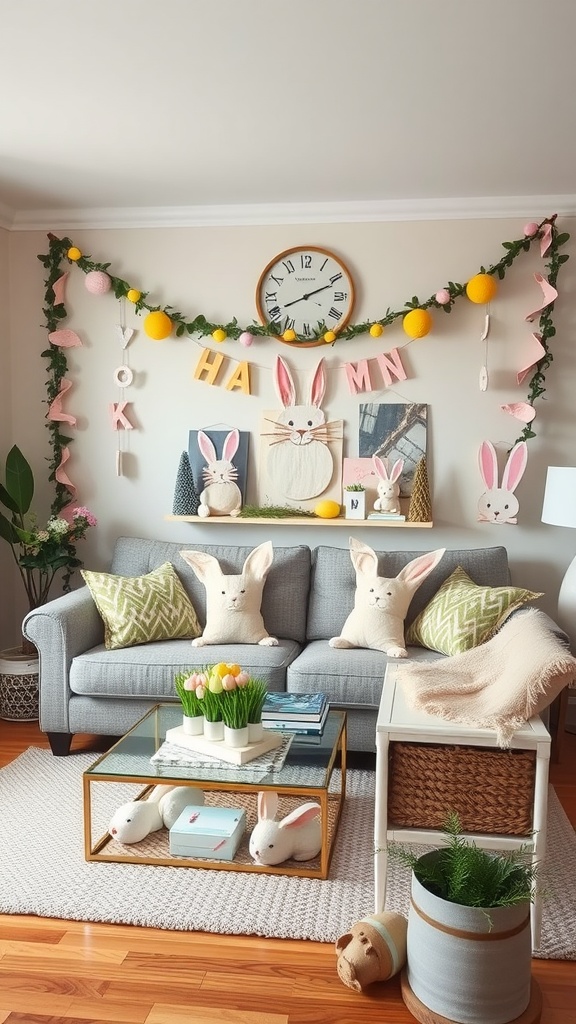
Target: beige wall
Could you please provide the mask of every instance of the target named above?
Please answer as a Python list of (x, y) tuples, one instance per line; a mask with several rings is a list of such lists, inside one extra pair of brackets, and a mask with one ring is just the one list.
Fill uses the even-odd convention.
[[(86, 293), (82, 272), (71, 270), (68, 290), (69, 326), (79, 333), (85, 345), (69, 352), (70, 376), (74, 383), (65, 406), (78, 417), (69, 471), (78, 488), (78, 500), (93, 509), (100, 523), (79, 552), (90, 567), (105, 568), (119, 533), (178, 540), (184, 544), (229, 542), (256, 543), (270, 535), (275, 544), (347, 545), (350, 532), (381, 549), (506, 545), (516, 582), (547, 592), (541, 606), (554, 613), (560, 580), (576, 548), (576, 534), (539, 522), (547, 464), (574, 465), (574, 298), (576, 261), (573, 257), (562, 273), (553, 364), (548, 372), (546, 400), (537, 402), (536, 437), (529, 444), (529, 466), (517, 492), (521, 503), (519, 526), (478, 524), (476, 502), (483, 488), (477, 470), (477, 449), (482, 438), (492, 439), (502, 458), (523, 425), (500, 410), (500, 404), (526, 399), (527, 387), (514, 383), (531, 330), (524, 318), (541, 297), (532, 273), (544, 269), (537, 250), (518, 258), (493, 303), (489, 350), (490, 388), (485, 394), (478, 390), (484, 310), (462, 298), (450, 316), (436, 312), (434, 333), (411, 345), (398, 325), (376, 340), (367, 336), (321, 349), (298, 350), (271, 340), (258, 340), (248, 351), (231, 341), (215, 347), (230, 359), (230, 370), (244, 357), (252, 363), (252, 397), (192, 380), (202, 345), (188, 338), (152, 343), (130, 307), (125, 310), (126, 323), (139, 329), (127, 351), (136, 380), (125, 395), (133, 404), (127, 477), (115, 476), (115, 435), (108, 422), (108, 404), (121, 397), (111, 375), (123, 359), (115, 330), (123, 311), (112, 295), (97, 298)], [(317, 526), (276, 527), (169, 523), (163, 517), (171, 511), (176, 469), (190, 429), (224, 422), (252, 432), (251, 466), (254, 471), (261, 410), (278, 408), (270, 371), (277, 352), (287, 359), (302, 385), (322, 354), (328, 367), (327, 415), (345, 421), (345, 455), (357, 455), (358, 405), (363, 401), (427, 402), (429, 409), (429, 463), (435, 524), (433, 530), (399, 530)], [(523, 220), (453, 221), (441, 222), (74, 231), (73, 243), (148, 294), (150, 302), (173, 305), (191, 319), (200, 311), (214, 321), (236, 317), (245, 324), (255, 318), (254, 289), (261, 270), (274, 255), (293, 244), (318, 244), (335, 250), (347, 261), (359, 286), (354, 321), (383, 316), (387, 307), (398, 308), (415, 294), (424, 299), (450, 280), (462, 282), (502, 256), (501, 242), (522, 235)], [(11, 355), (14, 398), (10, 425), (15, 439), (34, 461), (43, 512), (51, 496), (43, 469), (48, 450), (44, 400), (45, 361), (39, 356), (47, 341), (42, 327), (43, 269), (36, 256), (47, 249), (45, 234), (24, 231), (11, 235), (12, 305)], [(341, 364), (395, 348), (403, 345), (402, 358), (410, 379), (389, 390), (381, 387), (368, 395), (350, 396)], [(564, 250), (574, 255), (573, 239)], [(560, 228), (574, 227), (567, 218)]]

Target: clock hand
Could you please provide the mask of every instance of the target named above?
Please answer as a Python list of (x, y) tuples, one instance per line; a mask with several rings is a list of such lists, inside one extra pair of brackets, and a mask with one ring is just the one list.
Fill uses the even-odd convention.
[(328, 284), (303, 295), (299, 298), (291, 301), (284, 304), (284, 309), (292, 305), (304, 300), (308, 300), (311, 296), (329, 288), (333, 285)]

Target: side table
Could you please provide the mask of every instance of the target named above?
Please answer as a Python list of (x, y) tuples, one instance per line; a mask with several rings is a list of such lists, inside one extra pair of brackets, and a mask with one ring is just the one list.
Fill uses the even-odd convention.
[[(403, 663), (390, 663), (387, 667), (376, 728), (375, 848), (375, 912), (382, 912), (385, 904), (388, 853), (387, 843), (393, 841), (417, 845), (437, 845), (442, 831), (428, 822), (419, 822), (417, 827), (399, 826), (389, 819), (389, 799), (393, 782), (389, 768), (394, 743), (446, 746), (448, 751), (455, 747), (471, 747), (498, 750), (494, 730), (466, 727), (410, 708), (406, 703), (401, 683), (401, 674), (405, 667)], [(514, 734), (511, 750), (534, 751), (531, 821), (522, 834), (511, 834), (506, 821), (502, 821), (502, 831), (468, 832), (468, 836), (484, 849), (513, 850), (523, 846), (531, 850), (533, 862), (543, 863), (546, 846), (548, 772), (550, 756), (550, 736), (539, 717), (535, 716)], [(540, 940), (542, 907), (540, 895), (536, 894), (531, 909), (532, 941), (536, 949)], [(426, 778), (422, 777), (421, 785), (426, 788)], [(446, 807), (446, 813), (454, 808)]]

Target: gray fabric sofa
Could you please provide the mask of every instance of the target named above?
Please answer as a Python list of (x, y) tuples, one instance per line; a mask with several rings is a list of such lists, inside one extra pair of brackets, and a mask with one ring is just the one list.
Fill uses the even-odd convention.
[[(247, 672), (263, 677), (272, 691), (326, 692), (332, 706), (348, 710), (349, 750), (370, 751), (374, 750), (375, 726), (387, 658), (383, 653), (369, 650), (335, 650), (327, 642), (339, 632), (354, 602), (355, 576), (348, 548), (299, 546), (274, 548), (274, 560), (264, 587), (262, 614), (269, 633), (279, 638), (278, 647), (239, 644), (192, 648), (190, 640), (170, 640), (106, 651), (102, 621), (86, 585), (27, 614), (22, 630), (38, 649), (40, 661), (40, 727), (48, 735), (54, 754), (68, 754), (73, 734), (121, 735), (155, 703), (175, 700), (174, 673), (191, 667), (219, 662), (238, 662)], [(194, 605), (202, 627), (205, 623), (205, 589), (178, 552), (188, 547), (206, 551), (218, 558), (224, 573), (239, 573), (250, 547), (178, 543), (123, 537), (116, 542), (110, 573), (137, 577), (171, 560)], [(500, 546), (449, 551), (415, 594), (405, 624), (409, 624), (459, 564), (480, 585), (499, 586), (511, 583), (506, 549)], [(379, 551), (379, 575), (391, 577), (422, 551)], [(409, 647), (409, 657), (423, 659), (442, 657), (424, 648)]]

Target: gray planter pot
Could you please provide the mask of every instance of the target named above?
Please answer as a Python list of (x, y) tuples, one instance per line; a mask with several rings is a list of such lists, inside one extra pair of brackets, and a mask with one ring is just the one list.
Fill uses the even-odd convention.
[[(409, 912), (407, 942), (407, 979), (411, 990), (419, 1001), (435, 1013), (461, 1024), (506, 1024), (523, 1014), (531, 1000), (531, 964), (530, 905), (528, 901), (517, 906), (480, 909), (452, 903), (434, 896), (412, 874), (412, 898)], [(436, 856), (436, 852), (423, 855), (428, 858)]]

